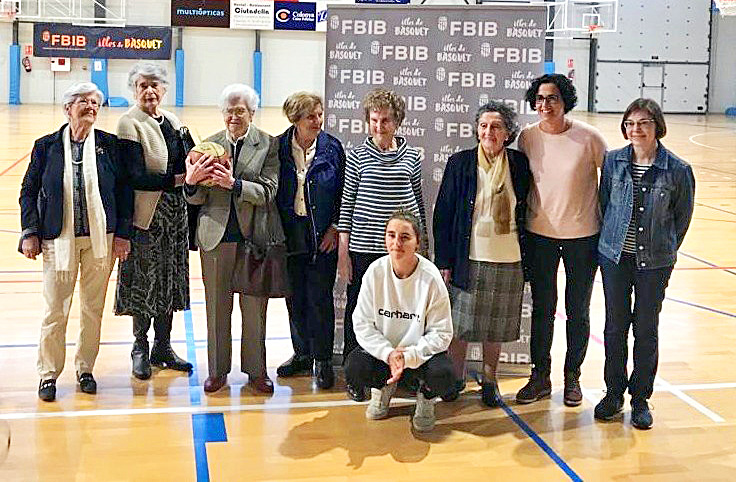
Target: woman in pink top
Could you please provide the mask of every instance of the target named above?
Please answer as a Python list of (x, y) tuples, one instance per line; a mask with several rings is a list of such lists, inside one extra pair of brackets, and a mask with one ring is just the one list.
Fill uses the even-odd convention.
[(598, 174), (606, 149), (605, 141), (598, 130), (582, 122), (567, 118), (566, 114), (577, 104), (577, 97), (572, 82), (561, 74), (546, 74), (534, 80), (526, 95), (526, 99), (539, 116), (539, 122), (522, 129), (518, 146), (528, 157), (533, 178), (528, 197), (527, 238), (533, 303), (531, 337), (531, 356), (533, 367), (529, 382), (517, 393), (517, 403), (530, 403), (550, 395), (551, 349), (557, 303), (557, 273), (561, 258), (564, 264), (566, 276), (565, 307), (567, 318), (567, 350), (564, 369), (564, 403), (569, 406), (579, 406), (583, 399), (579, 384), (580, 368), (585, 356), (590, 329), (589, 306), (596, 269), (599, 217), (597, 203)]

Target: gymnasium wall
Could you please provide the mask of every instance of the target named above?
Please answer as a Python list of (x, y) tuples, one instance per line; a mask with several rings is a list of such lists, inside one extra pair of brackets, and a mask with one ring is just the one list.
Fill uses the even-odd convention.
[[(252, 54), (256, 33), (246, 30), (188, 27), (184, 29), (183, 45), (186, 57), (185, 88), (185, 104), (190, 105), (213, 105), (217, 103), (221, 89), (230, 82), (252, 83)], [(261, 49), (263, 56), (262, 106), (280, 106), (286, 96), (295, 90), (324, 91), (324, 33), (310, 32), (266, 31), (261, 33)], [(736, 17), (714, 16), (711, 67), (710, 113), (723, 113), (726, 107), (736, 105), (736, 65), (734, 61), (733, 46), (736, 42)], [(54, 99), (58, 102), (62, 93), (70, 83), (89, 80), (89, 61), (85, 59), (72, 59), (72, 71), (68, 73), (56, 73), (55, 81), (47, 58), (32, 58), (33, 72), (21, 72), (21, 102), (26, 103), (51, 103)], [(579, 92), (579, 111), (587, 108), (588, 82), (588, 42), (581, 40), (555, 40), (554, 57), (558, 72), (567, 73), (567, 60), (573, 58), (575, 73), (574, 81)], [(127, 0), (128, 25), (169, 25), (170, 0)], [(127, 84), (127, 72), (135, 62), (128, 60), (111, 60), (108, 64), (109, 95), (131, 97)], [(12, 36), (12, 24), (0, 22), (0, 69), (6, 81), (0, 83), (0, 103), (8, 103), (8, 49)], [(21, 47), (32, 42), (32, 24), (20, 24), (19, 36)], [(172, 60), (167, 62), (171, 77), (172, 85), (165, 103), (174, 104), (173, 80), (174, 64)], [(459, 0), (437, 0), (430, 4), (465, 4)], [(174, 45), (178, 45), (176, 28), (174, 34)]]

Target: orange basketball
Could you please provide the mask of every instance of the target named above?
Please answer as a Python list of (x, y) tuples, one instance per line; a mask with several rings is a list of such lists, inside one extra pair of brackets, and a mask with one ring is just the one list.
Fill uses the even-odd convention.
[[(204, 155), (210, 155), (213, 157), (213, 161), (222, 164), (228, 165), (230, 162), (230, 157), (225, 148), (219, 144), (212, 142), (202, 142), (191, 149), (187, 157), (187, 163), (193, 163), (200, 159)], [(214, 184), (210, 181), (206, 180), (199, 183), (200, 185), (211, 186)]]

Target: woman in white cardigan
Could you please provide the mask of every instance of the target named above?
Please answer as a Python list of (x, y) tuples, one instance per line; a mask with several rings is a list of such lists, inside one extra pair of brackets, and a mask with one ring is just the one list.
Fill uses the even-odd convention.
[(416, 409), (411, 423), (417, 431), (430, 431), (435, 425), (434, 398), (450, 389), (454, 382), (453, 368), (446, 352), (453, 335), (449, 296), (441, 274), (433, 263), (418, 254), (421, 236), (420, 221), (408, 211), (398, 211), (391, 216), (386, 226), (385, 243), (389, 255), (378, 259), (371, 264), (364, 275), (356, 309), (353, 316), (355, 333), (360, 347), (349, 354), (345, 365), (346, 381), (356, 387), (371, 387), (371, 399), (366, 411), (367, 419), (381, 419), (387, 417), (390, 400), (395, 391), (397, 382), (402, 378), (410, 385), (418, 384)]
[[(152, 63), (138, 63), (130, 71), (128, 81), (137, 103), (119, 119), (117, 130), (121, 151), (120, 157), (127, 165), (130, 185), (134, 190), (134, 207), (130, 257), (119, 266), (115, 311), (117, 315), (132, 315), (135, 340), (131, 354), (133, 375), (142, 381), (151, 377), (151, 365), (187, 372), (192, 371), (192, 365), (176, 355), (170, 345), (173, 311), (189, 309), (188, 232), (187, 208), (182, 191), (184, 179), (186, 152), (180, 137), (181, 122), (175, 115), (160, 108), (168, 84), (166, 69)], [(149, 356), (148, 333), (153, 318), (155, 340)]]

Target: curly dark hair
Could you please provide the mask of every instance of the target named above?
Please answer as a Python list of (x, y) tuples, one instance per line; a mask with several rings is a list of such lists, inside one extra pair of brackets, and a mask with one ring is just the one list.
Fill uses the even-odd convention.
[(505, 147), (513, 143), (520, 131), (520, 127), (517, 121), (517, 115), (514, 109), (510, 106), (500, 101), (492, 100), (487, 103), (479, 107), (476, 113), (474, 128), (474, 134), (477, 139), (478, 135), (478, 125), (480, 118), (484, 113), (495, 112), (501, 115), (508, 134), (507, 138), (504, 144)]
[(539, 89), (542, 84), (550, 83), (555, 85), (559, 89), (564, 105), (564, 112), (567, 113), (573, 109), (577, 104), (577, 100), (576, 90), (571, 80), (564, 75), (563, 74), (545, 74), (533, 80), (530, 87), (526, 92), (525, 98), (532, 110), (536, 110), (536, 99)]

